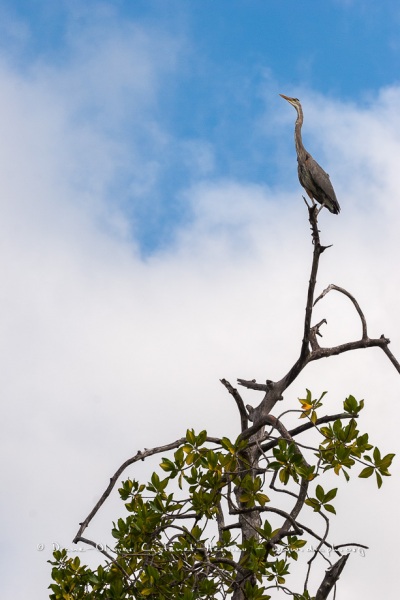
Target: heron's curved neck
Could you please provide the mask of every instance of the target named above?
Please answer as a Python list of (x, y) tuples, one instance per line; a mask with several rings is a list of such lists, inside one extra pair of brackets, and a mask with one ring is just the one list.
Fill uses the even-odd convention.
[(297, 118), (295, 124), (295, 129), (294, 133), (295, 145), (298, 158), (305, 159), (307, 153), (303, 145), (301, 131), (302, 126), (303, 122), (303, 114), (301, 106), (296, 106)]

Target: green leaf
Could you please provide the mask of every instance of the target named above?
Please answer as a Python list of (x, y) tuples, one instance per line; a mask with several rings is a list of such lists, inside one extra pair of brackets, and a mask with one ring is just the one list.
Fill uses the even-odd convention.
[(154, 589), (155, 588), (143, 588), (140, 592), (141, 595), (144, 596), (148, 596), (153, 593)]
[(161, 464), (160, 462), (160, 466), (164, 471), (168, 472), (169, 471), (173, 471), (175, 468), (175, 466), (173, 462), (167, 458), (163, 458)]
[(158, 490), (159, 484), (160, 484), (160, 480), (158, 474), (155, 472), (154, 471), (151, 477), (151, 481), (155, 489)]
[(379, 465), (380, 469), (386, 470), (391, 466), (393, 458), (394, 458), (395, 454), (389, 454), (384, 457), (381, 460)]
[(188, 454), (185, 460), (185, 463), (190, 466), (191, 465), (192, 465), (195, 459), (195, 454), (192, 452)]
[(282, 468), (279, 472), (279, 478), (282, 483), (286, 485), (288, 483), (289, 477), (289, 473), (287, 470), (283, 469)]
[(365, 467), (361, 472), (358, 477), (361, 478), (368, 478), (373, 474), (374, 470), (375, 469), (371, 466), (372, 467)]
[(320, 512), (321, 508), (321, 505), (319, 501), (318, 503), (318, 500), (311, 498), (305, 500), (305, 504), (312, 507), (315, 512)]
[(206, 440), (207, 436), (207, 432), (206, 430), (202, 430), (198, 435), (196, 441), (197, 446), (199, 447), (203, 445)]
[(323, 488), (319, 485), (317, 485), (316, 490), (316, 496), (319, 501), (322, 502), (324, 501), (324, 492)]
[(180, 447), (175, 451), (174, 455), (175, 461), (177, 466), (179, 467), (183, 466), (184, 456), (184, 452), (182, 447)]
[(338, 489), (339, 488), (336, 488), (332, 489), (324, 495), (324, 503), (329, 501), (336, 497)]
[(266, 494), (262, 493), (257, 493), (255, 496), (256, 500), (258, 501), (261, 506), (263, 506), (270, 501), (269, 497)]
[(223, 448), (232, 454), (234, 454), (235, 450), (234, 446), (230, 440), (228, 438), (224, 437), (221, 440), (221, 444)]
[(332, 438), (333, 433), (331, 427), (325, 427), (325, 426), (320, 428), (320, 431), (323, 436), (329, 439)]
[(195, 434), (193, 429), (189, 430), (189, 428), (186, 432), (186, 438), (187, 442), (193, 446), (195, 444), (196, 440)]
[(240, 497), (240, 502), (245, 503), (249, 502), (252, 498), (251, 494), (247, 493), (242, 493)]
[(375, 463), (380, 463), (381, 460), (381, 456), (380, 451), (378, 447), (375, 447), (373, 452), (373, 456)]
[(354, 397), (354, 396), (351, 395), (343, 402), (344, 410), (350, 413), (356, 414), (358, 412), (359, 406), (357, 401)]
[(210, 469), (215, 469), (218, 463), (218, 454), (212, 451), (214, 450), (209, 450), (207, 453), (207, 455), (208, 465)]

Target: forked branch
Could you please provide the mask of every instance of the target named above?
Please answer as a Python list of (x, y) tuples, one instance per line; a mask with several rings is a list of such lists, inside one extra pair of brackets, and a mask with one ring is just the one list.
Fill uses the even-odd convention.
[[(243, 432), (243, 436), (248, 438), (255, 433), (257, 426), (261, 428), (267, 423), (266, 417), (273, 409), (277, 401), (283, 398), (283, 393), (297, 377), (309, 362), (344, 353), (353, 350), (375, 347), (381, 348), (400, 374), (400, 364), (388, 347), (390, 340), (382, 334), (379, 338), (372, 338), (368, 336), (366, 319), (356, 299), (346, 290), (333, 284), (329, 285), (314, 302), (314, 296), (320, 257), (324, 250), (331, 246), (322, 246), (318, 226), (318, 211), (315, 205), (311, 206), (307, 205), (312, 234), (313, 254), (306, 304), (303, 336), (299, 358), (281, 380), (274, 382), (268, 379), (265, 384), (238, 378), (238, 383), (246, 388), (266, 392), (262, 401), (254, 410), (253, 417), (253, 424), (248, 431)], [(324, 319), (312, 327), (313, 306), (332, 290), (337, 291), (347, 296), (353, 304), (360, 318), (362, 326), (362, 335), (361, 339), (331, 347), (321, 347), (317, 339), (321, 334), (320, 329), (327, 321)]]

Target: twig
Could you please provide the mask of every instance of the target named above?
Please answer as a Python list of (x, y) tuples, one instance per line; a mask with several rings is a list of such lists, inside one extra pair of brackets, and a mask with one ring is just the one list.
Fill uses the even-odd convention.
[(365, 545), (358, 543), (353, 542), (349, 543), (336, 545), (334, 546), (335, 550), (343, 547), (347, 547), (352, 546), (358, 547), (369, 550), (369, 547)]
[(268, 391), (271, 387), (269, 383), (263, 384), (257, 383), (256, 380), (250, 380), (240, 379), (238, 378), (237, 380), (239, 384), (248, 389), (250, 389), (260, 391)]
[(89, 539), (81, 537), (79, 540), (80, 541), (95, 548), (96, 549), (105, 556), (121, 571), (128, 580), (131, 579), (129, 575), (117, 560), (108, 553), (105, 549), (101, 547), (101, 544), (99, 544)]
[(305, 582), (305, 588), (306, 590), (307, 586), (312, 564), (316, 557), (320, 552), (321, 547), (326, 543), (326, 541), (329, 531), (329, 520), (327, 516), (325, 515), (320, 511), (319, 516), (323, 518), (325, 520), (326, 526), (324, 534), (313, 554), (313, 555), (308, 562), (308, 567)]
[(220, 379), (221, 382), (233, 397), (237, 405), (240, 414), (241, 426), (241, 430), (244, 431), (248, 426), (248, 416), (243, 400), (240, 395), (237, 389), (232, 386), (226, 379)]
[(367, 329), (367, 325), (365, 317), (356, 299), (346, 290), (334, 284), (330, 284), (320, 295), (314, 302), (314, 306), (320, 300), (324, 297), (332, 290), (337, 291), (347, 296), (351, 301), (355, 307), (360, 317), (362, 325), (362, 339), (368, 339)]
[[(389, 348), (387, 344), (384, 346), (382, 346), (382, 349), (388, 357), (399, 373), (400, 373), (400, 364), (395, 357)], [(388, 340), (388, 343), (390, 343), (390, 340)], [(380, 337), (384, 337), (383, 335)]]
[[(340, 419), (358, 418), (358, 415), (354, 415), (347, 413), (338, 413), (340, 414), (330, 415), (318, 418), (314, 424), (310, 421), (299, 426), (289, 431), (289, 436), (294, 437), (307, 430), (314, 428), (319, 425)], [(266, 444), (261, 445), (261, 448), (264, 452), (278, 445), (279, 439), (278, 439), (267, 442)]]
[[(287, 518), (277, 534), (271, 539), (271, 543), (275, 543), (281, 539), (286, 535), (290, 525), (296, 519), (302, 508), (306, 499), (309, 481), (301, 477), (300, 490), (297, 496), (297, 500), (289, 514), (291, 519)], [(302, 457), (303, 463), (307, 467), (309, 466), (298, 446), (288, 431), (284, 426), (279, 419), (270, 415), (271, 419), (270, 422), (279, 432), (283, 438), (294, 444), (297, 453)]]
[[(110, 479), (110, 482), (106, 489), (92, 510), (83, 522), (80, 523), (80, 527), (72, 543), (77, 543), (81, 541), (95, 545), (95, 542), (89, 542), (85, 539), (81, 537), (83, 532), (87, 527), (106, 500), (113, 489), (123, 471), (132, 464), (151, 456), (170, 450), (177, 448), (186, 442), (185, 436), (169, 444), (151, 449), (146, 449), (144, 452), (138, 451), (136, 455), (126, 461), (121, 465)], [(218, 444), (221, 442), (220, 438), (207, 437), (206, 441)]]

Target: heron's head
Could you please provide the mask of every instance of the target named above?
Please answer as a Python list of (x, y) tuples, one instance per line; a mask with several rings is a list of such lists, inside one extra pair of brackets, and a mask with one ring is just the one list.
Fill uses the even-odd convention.
[(301, 110), (301, 105), (299, 99), (286, 96), (282, 94), (279, 94), (281, 97), (287, 101), (298, 110), (300, 108)]

